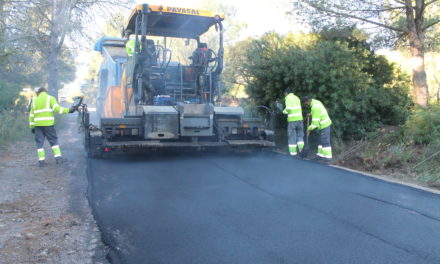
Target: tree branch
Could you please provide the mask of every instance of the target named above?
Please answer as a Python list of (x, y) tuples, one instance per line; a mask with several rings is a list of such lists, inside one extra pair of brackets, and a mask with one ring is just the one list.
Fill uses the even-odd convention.
[(423, 29), (424, 15), (425, 7), (425, 3), (424, 5), (425, 0), (416, 0), (415, 13), (415, 20), (417, 28), (418, 31)]
[(438, 20), (437, 20), (429, 24), (424, 27), (423, 26), (423, 31), (424, 31), (437, 24), (440, 23), (440, 19)]
[(36, 4), (36, 7), (38, 10), (41, 16), (43, 16), (49, 24), (53, 24), (53, 22), (45, 13), (38, 4), (37, 6)]
[(378, 13), (387, 12), (395, 10), (399, 10), (404, 9), (404, 6), (398, 6), (400, 7), (395, 6), (397, 7), (392, 7), (377, 9), (344, 9), (345, 11), (352, 12), (374, 12)]
[(426, 7), (436, 2), (438, 2), (438, 0), (432, 0), (426, 3), (425, 4)]
[(329, 16), (340, 17), (345, 17), (350, 18), (368, 23), (395, 31), (400, 32), (405, 32), (405, 30), (395, 27), (378, 22), (368, 19), (364, 18), (354, 15), (341, 12), (338, 12), (334, 10), (322, 8), (308, 1), (304, 0), (301, 1), (305, 3), (309, 6), (321, 12), (327, 13)]

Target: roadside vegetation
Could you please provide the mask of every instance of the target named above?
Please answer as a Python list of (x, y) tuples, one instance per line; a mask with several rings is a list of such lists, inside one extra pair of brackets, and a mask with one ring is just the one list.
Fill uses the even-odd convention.
[(28, 137), (29, 133), (27, 116), (24, 114), (25, 106), (26, 102), (23, 97), (19, 97), (18, 93), (19, 89), (16, 85), (8, 84), (0, 81), (0, 146), (3, 146), (9, 143), (13, 142), (17, 140), (22, 140)]
[(18, 140), (26, 140), (30, 139), (29, 134), (30, 132), (28, 126), (28, 121), (26, 116), (22, 112), (13, 110), (2, 110), (0, 113), (0, 147), (10, 143), (14, 142)]
[[(299, 97), (309, 95), (322, 101), (327, 108), (333, 121), (332, 139), (335, 156), (335, 164), (373, 173), (388, 175), (405, 180), (416, 181), (433, 186), (438, 185), (440, 172), (440, 153), (437, 152), (440, 146), (440, 108), (433, 105), (427, 108), (415, 106), (411, 94), (411, 77), (401, 69), (399, 65), (389, 62), (385, 56), (377, 54), (368, 41), (369, 35), (353, 27), (325, 28), (318, 32), (308, 34), (302, 33), (293, 33), (282, 35), (275, 33), (268, 33), (258, 38), (248, 39), (238, 42), (229, 49), (229, 65), (233, 65), (234, 69), (226, 68), (226, 81), (230, 83), (229, 93), (245, 92), (249, 97), (247, 101), (253, 101), (253, 105), (267, 106), (276, 113), (275, 101), (283, 102), (283, 90), (290, 86)], [(287, 141), (285, 131), (286, 123), (285, 116), (279, 114), (276, 121), (277, 143), (281, 150), (285, 149)], [(313, 150), (317, 136), (312, 134), (310, 144)], [(309, 110), (303, 109), (305, 113)]]
[(411, 114), (403, 126), (392, 126), (384, 127), (368, 134), (363, 140), (347, 142), (339, 146), (336, 163), (345, 166), (365, 171), (369, 171), (378, 174), (386, 174), (400, 179), (420, 182), (429, 186), (440, 188), (440, 117), (440, 106), (433, 106), (427, 109), (417, 109)]
[[(26, 111), (30, 100), (34, 94), (30, 91), (35, 87), (42, 86), (46, 87), (51, 95), (57, 97), (58, 91), (66, 84), (72, 82), (75, 78), (75, 58), (78, 48), (88, 43), (88, 39), (95, 31), (90, 32), (86, 25), (97, 18), (89, 14), (97, 7), (108, 10), (114, 8), (116, 4), (121, 7), (132, 0), (112, 2), (98, 0), (86, 1), (45, 1), (24, 1), (2, 0), (0, 4), (0, 145), (12, 143), (16, 140), (26, 140), (32, 138), (29, 131)], [(102, 12), (111, 16), (112, 12)]]
[[(337, 6), (330, 1), (318, 0), (294, 0), (292, 7), (292, 14), (298, 22), (306, 24), (315, 32), (325, 35), (329, 28), (341, 29), (348, 26), (357, 29), (363, 29), (370, 45), (376, 50), (383, 48), (387, 50), (389, 61), (396, 61), (399, 65), (392, 70), (402, 71), (411, 76), (411, 82), (400, 74), (392, 76), (381, 70), (370, 73), (373, 78), (390, 78), (392, 84), (401, 83), (397, 86), (384, 83), (384, 87), (392, 94), (378, 90), (373, 96), (379, 108), (375, 108), (375, 102), (370, 103), (371, 107), (365, 110), (364, 116), (374, 120), (367, 120), (358, 117), (354, 120), (347, 119), (348, 123), (369, 122), (366, 130), (356, 125), (353, 131), (343, 132), (343, 137), (337, 132), (333, 139), (333, 144), (336, 148), (337, 157), (336, 162), (353, 168), (387, 175), (391, 174), (395, 177), (413, 180), (439, 187), (440, 166), (439, 147), (439, 113), (440, 90), (437, 65), (439, 45), (438, 39), (440, 16), (438, 9), (440, 5), (439, 0), (429, 1), (425, 0), (415, 1), (340, 0)], [(407, 97), (394, 88), (409, 86), (408, 92), (412, 97), (413, 105), (406, 105)], [(364, 97), (355, 96), (353, 101), (361, 107)], [(332, 64), (331, 70), (345, 66), (340, 64)], [(356, 89), (364, 84), (354, 83), (351, 88)], [(339, 100), (340, 104), (345, 104), (346, 100)], [(338, 98), (328, 98), (335, 102)], [(400, 59), (396, 59), (396, 53)]]
[[(385, 56), (377, 53), (378, 48), (384, 48), (431, 61), (437, 56), (440, 15), (433, 11), (440, 6), (440, 1), (429, 1), (417, 19), (427, 24), (420, 28), (412, 28), (403, 20), (408, 13), (388, 14), (406, 7), (406, 3), (392, 8), (380, 4), (380, 26), (391, 30), (378, 32), (364, 26), (360, 31), (357, 22), (376, 23), (374, 17), (361, 10), (376, 10), (380, 1), (342, 1), (345, 5), (333, 6), (324, 1), (292, 1), (301, 5), (291, 6), (298, 11), (296, 18), (307, 23), (312, 33), (293, 33), (281, 34), (270, 32), (258, 37), (242, 39), (241, 34), (246, 25), (240, 22), (233, 7), (210, 0), (203, 9), (225, 12), (225, 65), (222, 88), (225, 93), (223, 103), (241, 104), (247, 109), (257, 109), (266, 116), (265, 107), (273, 112), (277, 111), (275, 101), (283, 102), (283, 90), (290, 86), (299, 97), (309, 95), (322, 101), (329, 111), (333, 124), (332, 140), (337, 164), (380, 174), (392, 174), (396, 177), (415, 180), (433, 185), (440, 183), (440, 156), (437, 152), (440, 146), (440, 106), (432, 104), (426, 107), (426, 101), (440, 101), (436, 63), (426, 64), (426, 78), (412, 82), (412, 68), (393, 63)], [(75, 78), (75, 49), (64, 44), (65, 37), (72, 40), (85, 33), (82, 26), (90, 18), (85, 11), (92, 6), (107, 6), (106, 1), (95, 0), (91, 1), (79, 1), (78, 5), (61, 8), (74, 14), (68, 21), (61, 11), (53, 17), (46, 17), (56, 8), (50, 0), (43, 8), (34, 1), (28, 1), (17, 10), (18, 1), (3, 1), (0, 8), (0, 145), (20, 139), (30, 138), (25, 111), (29, 95), (22, 92), (24, 87), (47, 86), (54, 92)], [(82, 91), (91, 98), (96, 96), (96, 73), (100, 63), (97, 56), (90, 60)], [(104, 18), (107, 22), (95, 36), (87, 36), (96, 39), (103, 35), (119, 36), (119, 30), (125, 19), (125, 14)], [(277, 115), (274, 124), (277, 129), (277, 142), (281, 149), (286, 147), (285, 127), (286, 121), (284, 115)], [(395, 34), (402, 31), (408, 32), (423, 32), (422, 46), (408, 49), (412, 34)], [(177, 56), (187, 58), (192, 50), (176, 42)], [(218, 36), (215, 31), (205, 40), (211, 46), (211, 38)], [(422, 57), (416, 54), (419, 49), (427, 49)], [(357, 10), (355, 16), (346, 11), (353, 7)], [(427, 88), (434, 97), (425, 99)], [(55, 49), (48, 53), (47, 45), (55, 45)], [(31, 22), (24, 17), (33, 17)], [(314, 145), (313, 134), (310, 143)], [(87, 45), (91, 47), (92, 43), (81, 43)]]

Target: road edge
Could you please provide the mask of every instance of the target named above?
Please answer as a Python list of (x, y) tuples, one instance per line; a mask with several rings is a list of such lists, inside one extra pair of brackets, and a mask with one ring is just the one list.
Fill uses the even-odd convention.
[(367, 172), (356, 170), (350, 168), (344, 167), (337, 165), (331, 164), (328, 166), (346, 171), (357, 173), (365, 176), (380, 180), (387, 182), (401, 185), (428, 192), (431, 193), (440, 195), (440, 190), (419, 185), (411, 183), (388, 177), (374, 174)]

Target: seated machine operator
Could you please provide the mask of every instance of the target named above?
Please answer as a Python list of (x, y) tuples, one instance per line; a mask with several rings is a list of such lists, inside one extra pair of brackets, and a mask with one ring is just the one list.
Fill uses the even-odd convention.
[(192, 61), (192, 66), (201, 67), (207, 66), (210, 61), (212, 56), (211, 51), (207, 48), (207, 44), (205, 43), (199, 43), (197, 48), (193, 53), (193, 54), (190, 58)]

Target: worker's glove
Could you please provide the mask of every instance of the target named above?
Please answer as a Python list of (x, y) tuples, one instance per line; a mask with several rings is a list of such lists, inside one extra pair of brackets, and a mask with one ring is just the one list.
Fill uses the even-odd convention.
[(276, 107), (278, 110), (279, 111), (284, 113), (285, 110), (282, 104), (277, 100), (275, 103)]
[(71, 106), (69, 110), (69, 113), (74, 113), (77, 109), (77, 107), (73, 106)]
[(35, 128), (32, 128), (31, 130), (32, 134), (35, 134)]

